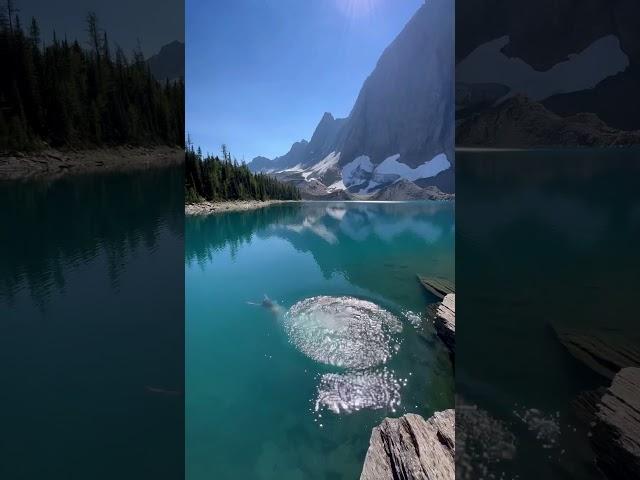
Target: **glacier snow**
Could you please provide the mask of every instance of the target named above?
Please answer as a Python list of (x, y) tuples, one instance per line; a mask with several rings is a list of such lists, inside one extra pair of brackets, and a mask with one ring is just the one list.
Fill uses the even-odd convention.
[(348, 188), (352, 186), (361, 184), (367, 181), (370, 177), (375, 167), (371, 162), (369, 157), (365, 155), (362, 155), (357, 157), (342, 168), (341, 174), (344, 185)]
[(400, 155), (396, 154), (387, 158), (379, 165), (375, 169), (375, 174), (390, 175), (396, 175), (400, 178), (403, 178), (411, 181), (415, 181), (419, 179), (432, 177), (443, 171), (448, 169), (451, 165), (444, 153), (440, 153), (432, 159), (425, 162), (414, 169), (405, 164), (398, 161)]

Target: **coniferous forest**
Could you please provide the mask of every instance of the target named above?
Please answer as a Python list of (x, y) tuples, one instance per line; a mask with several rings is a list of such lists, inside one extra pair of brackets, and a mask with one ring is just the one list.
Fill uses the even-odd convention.
[(291, 184), (283, 183), (268, 175), (252, 173), (245, 164), (238, 164), (237, 160), (232, 160), (231, 155), (223, 144), (222, 151), (222, 158), (209, 155), (203, 156), (200, 147), (195, 151), (192, 145), (187, 145), (185, 161), (185, 203), (193, 203), (205, 200), (213, 201), (228, 200), (299, 200), (301, 196), (297, 188)]
[(46, 42), (34, 17), (24, 26), (12, 0), (5, 0), (0, 16), (0, 62), (3, 72), (0, 78), (0, 151), (34, 150), (50, 146), (58, 148), (87, 148), (117, 145), (157, 145), (184, 146), (184, 80), (162, 83), (153, 78), (139, 47), (129, 58), (121, 48), (111, 43), (106, 32), (101, 29), (96, 15), (90, 12), (86, 17), (87, 39), (73, 40), (55, 35)]

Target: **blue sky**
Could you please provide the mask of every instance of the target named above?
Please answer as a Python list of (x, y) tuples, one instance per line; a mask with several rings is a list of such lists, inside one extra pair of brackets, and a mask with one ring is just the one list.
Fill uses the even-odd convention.
[(337, 117), (347, 116), (365, 79), (371, 72), (384, 49), (402, 29), (425, 0), (186, 0), (186, 110), (187, 129), (193, 142), (206, 152), (219, 153), (221, 143), (227, 144), (233, 155), (247, 161), (260, 154), (271, 158), (286, 153), (293, 142), (304, 138), (308, 140), (324, 112), (328, 111)]

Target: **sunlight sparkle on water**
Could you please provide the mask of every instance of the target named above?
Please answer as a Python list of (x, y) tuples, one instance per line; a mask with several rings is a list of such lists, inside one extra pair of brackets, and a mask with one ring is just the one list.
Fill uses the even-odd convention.
[(366, 368), (385, 363), (397, 349), (395, 335), (401, 332), (402, 324), (394, 315), (374, 303), (352, 297), (337, 297), (319, 296), (302, 300), (291, 307), (284, 318), (284, 326), (292, 344), (307, 356), (319, 362), (330, 365), (349, 368)]

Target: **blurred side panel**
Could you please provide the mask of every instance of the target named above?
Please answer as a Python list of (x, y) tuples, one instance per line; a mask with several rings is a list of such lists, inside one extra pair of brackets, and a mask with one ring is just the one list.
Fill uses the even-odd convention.
[(184, 5), (182, 1), (65, 1), (3, 0), (0, 12), (0, 231), (0, 479), (99, 479), (182, 478), (184, 474), (184, 172)]
[(635, 112), (640, 102), (640, 38), (638, 2), (596, 0), (579, 4), (569, 1), (491, 1), (459, 0), (456, 4), (456, 146), (457, 166), (456, 239), (458, 306), (456, 376), (457, 408), (457, 478), (607, 479), (640, 478), (640, 380), (640, 346), (635, 298), (640, 280), (640, 261), (636, 245), (639, 232), (640, 119)]

